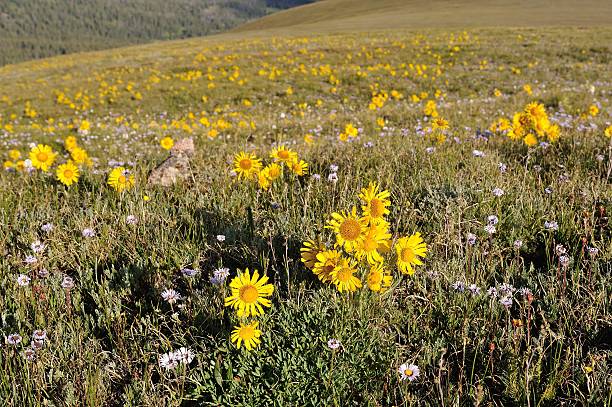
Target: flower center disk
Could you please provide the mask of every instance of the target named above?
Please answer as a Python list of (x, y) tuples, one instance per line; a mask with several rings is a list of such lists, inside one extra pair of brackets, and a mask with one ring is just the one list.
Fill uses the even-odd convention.
[(259, 295), (258, 291), (256, 287), (252, 285), (248, 285), (243, 287), (240, 289), (240, 298), (246, 303), (252, 303), (256, 301), (259, 296)]
[(252, 163), (250, 159), (242, 159), (239, 164), (241, 169), (246, 170), (247, 170), (251, 169), (252, 165)]
[(413, 261), (415, 256), (413, 250), (410, 248), (403, 248), (400, 255), (402, 261), (405, 262), (409, 262), (409, 263)]
[(360, 236), (361, 230), (359, 222), (353, 219), (347, 219), (341, 224), (340, 229), (340, 233), (343, 238), (347, 240), (355, 240)]

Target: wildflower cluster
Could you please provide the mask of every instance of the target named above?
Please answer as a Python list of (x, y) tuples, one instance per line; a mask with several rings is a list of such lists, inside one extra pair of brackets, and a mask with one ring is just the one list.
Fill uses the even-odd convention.
[(352, 123), (349, 123), (345, 125), (344, 131), (340, 133), (338, 137), (340, 141), (347, 141), (350, 139), (355, 139), (359, 134), (359, 129), (355, 127)]
[(301, 261), (324, 283), (334, 284), (340, 292), (352, 292), (362, 287), (364, 279), (370, 290), (381, 293), (391, 286), (393, 278), (387, 264), (393, 257), (398, 270), (404, 274), (414, 274), (414, 266), (423, 264), (420, 259), (426, 256), (427, 248), (419, 232), (407, 237), (402, 237), (397, 240), (394, 247), (395, 256), (391, 256), (392, 238), (386, 217), (390, 212), (389, 208), (391, 204), (389, 191), (384, 190), (380, 191), (377, 183), (373, 182), (358, 195), (362, 203), (360, 214), (355, 206), (347, 211), (333, 213), (325, 228), (333, 230), (335, 243), (331, 248), (319, 241), (311, 240), (305, 241), (301, 250)]
[[(33, 172), (31, 171), (39, 170), (45, 173), (49, 172), (58, 161), (58, 157), (66, 156), (66, 161), (56, 166), (55, 171), (56, 179), (62, 184), (68, 187), (77, 184), (85, 167), (92, 167), (93, 161), (86, 150), (79, 145), (77, 138), (73, 135), (69, 135), (64, 140), (63, 146), (65, 151), (64, 156), (60, 152), (54, 151), (52, 147), (46, 144), (40, 144), (34, 145), (28, 153), (29, 158), (25, 160), (21, 160), (21, 152), (16, 149), (9, 151), (9, 160), (4, 161), (4, 166), (5, 170), (11, 170)], [(114, 189), (119, 192), (129, 189), (134, 185), (134, 176), (125, 168), (120, 166), (112, 169), (108, 176), (107, 183)]]
[(294, 176), (305, 176), (308, 172), (308, 165), (304, 160), (300, 159), (295, 151), (287, 148), (283, 144), (272, 149), (270, 156), (274, 161), (264, 167), (261, 160), (253, 153), (240, 152), (234, 156), (234, 171), (239, 179), (256, 181), (261, 189), (268, 190), (274, 182), (281, 178), (285, 167), (289, 169)]
[(512, 119), (512, 123), (509, 129), (507, 123), (504, 121), (496, 127), (501, 131), (507, 131), (506, 135), (513, 140), (522, 140), (527, 147), (532, 147), (538, 144), (538, 142), (556, 142), (560, 135), (560, 130), (558, 125), (551, 123), (545, 108), (543, 104), (534, 102), (528, 104), (522, 112), (515, 113)]

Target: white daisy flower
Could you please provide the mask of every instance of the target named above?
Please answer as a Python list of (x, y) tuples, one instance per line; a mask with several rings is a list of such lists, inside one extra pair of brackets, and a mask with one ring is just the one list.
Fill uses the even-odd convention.
[(183, 268), (182, 270), (181, 268), (181, 272), (184, 276), (191, 277), (192, 277), (198, 274), (199, 271), (194, 269), (187, 268)]
[(500, 197), (504, 195), (505, 193), (503, 189), (499, 188), (496, 188), (492, 190), (492, 194), (497, 197)]
[(33, 332), (32, 336), (34, 340), (42, 341), (46, 339), (47, 338), (47, 334), (46, 330), (44, 330), (38, 329)]
[(178, 364), (178, 362), (175, 358), (174, 352), (169, 352), (159, 356), (159, 366), (169, 370), (175, 369)]
[(341, 345), (341, 343), (338, 339), (332, 338), (328, 340), (327, 345), (330, 349), (334, 350), (338, 349)]
[(420, 370), (417, 365), (404, 363), (399, 368), (399, 372), (401, 376), (401, 380), (408, 380), (412, 382), (413, 381), (417, 379), (420, 374)]
[(29, 361), (33, 361), (35, 359), (36, 355), (35, 350), (31, 348), (26, 348), (22, 353), (24, 358)]
[(188, 365), (191, 363), (195, 356), (194, 352), (190, 349), (188, 348), (182, 347), (175, 351), (174, 354), (174, 359), (177, 361), (186, 365)]
[(513, 302), (513, 298), (510, 296), (505, 296), (501, 298), (500, 298), (499, 302), (507, 308), (511, 307)]
[(30, 246), (34, 253), (39, 253), (43, 251), (46, 247), (46, 245), (38, 240), (36, 240)]
[(37, 256), (30, 255), (27, 255), (25, 258), (25, 263), (28, 264), (33, 264), (37, 262), (39, 260), (35, 257)]
[(476, 296), (480, 294), (481, 290), (476, 284), (471, 284), (466, 288), (473, 294), (471, 295)]
[(50, 233), (53, 229), (53, 225), (50, 223), (46, 223), (41, 226), (41, 230), (46, 233)]
[(182, 298), (180, 294), (181, 293), (179, 293), (173, 289), (167, 289), (163, 291), (161, 295), (165, 301), (166, 301), (170, 304), (172, 304), (176, 302)]
[(7, 336), (6, 339), (7, 344), (11, 345), (15, 345), (19, 344), (22, 340), (22, 337), (18, 334), (14, 333)]
[(18, 285), (23, 287), (28, 286), (31, 280), (30, 277), (27, 276), (23, 274), (21, 274), (17, 277), (17, 281)]
[(215, 270), (209, 280), (214, 285), (222, 285), (226, 280), (230, 273), (230, 272), (228, 268), (220, 268), (216, 270)]
[(544, 225), (545, 229), (552, 231), (557, 231), (559, 227), (557, 222), (555, 221), (545, 221)]
[(474, 157), (484, 157), (485, 155), (486, 154), (482, 151), (478, 150), (473, 150), (472, 154), (473, 154)]

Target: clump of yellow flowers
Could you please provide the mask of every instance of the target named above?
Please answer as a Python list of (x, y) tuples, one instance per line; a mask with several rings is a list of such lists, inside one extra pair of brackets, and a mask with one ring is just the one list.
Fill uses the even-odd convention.
[(301, 249), (301, 261), (324, 283), (333, 284), (341, 292), (351, 292), (363, 287), (364, 281), (370, 290), (377, 292), (383, 292), (391, 286), (393, 278), (389, 263), (393, 263), (402, 274), (413, 274), (417, 265), (422, 265), (421, 259), (426, 257), (427, 246), (418, 232), (398, 239), (392, 248), (392, 237), (387, 217), (390, 213), (391, 200), (389, 191), (380, 189), (378, 183), (372, 182), (366, 188), (362, 189), (359, 198), (361, 202), (360, 211), (354, 205), (351, 209), (332, 213), (325, 227), (333, 232), (334, 244), (330, 247), (318, 240), (307, 240)]
[(515, 113), (512, 119), (512, 124), (507, 133), (508, 137), (513, 140), (522, 140), (525, 145), (532, 147), (543, 141), (551, 142), (555, 142), (559, 139), (560, 131), (559, 126), (555, 124), (551, 124), (544, 105), (536, 102), (532, 102), (527, 105), (523, 111)]
[(233, 163), (233, 170), (239, 180), (251, 180), (256, 181), (259, 187), (264, 190), (269, 190), (273, 183), (281, 178), (286, 167), (294, 176), (305, 176), (308, 172), (308, 164), (303, 160), (299, 158), (297, 152), (287, 148), (283, 145), (279, 145), (271, 150), (270, 157), (273, 161), (264, 167), (261, 159), (254, 153), (241, 152), (235, 155)]
[(488, 127), (491, 132), (504, 134), (512, 140), (520, 140), (529, 147), (532, 147), (543, 141), (551, 142), (556, 142), (560, 135), (560, 130), (558, 125), (551, 123), (543, 104), (535, 102), (527, 104), (523, 111), (514, 114), (511, 121), (505, 118), (499, 118)]

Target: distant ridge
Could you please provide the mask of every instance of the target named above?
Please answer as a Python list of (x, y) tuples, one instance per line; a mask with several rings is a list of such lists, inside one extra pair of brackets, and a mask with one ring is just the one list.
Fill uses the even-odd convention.
[(225, 31), (247, 21), (278, 10), (306, 3), (313, 0), (30, 0), (0, 0), (0, 65), (31, 59), (82, 51), (104, 49), (159, 40), (177, 39), (201, 36)]
[(323, 0), (318, 2), (276, 13), (238, 27), (232, 32), (257, 31), (269, 31), (301, 34), (323, 32), (419, 28), (514, 26), (518, 27), (533, 26), (579, 26), (612, 25), (612, 1), (606, 0), (368, 0)]

